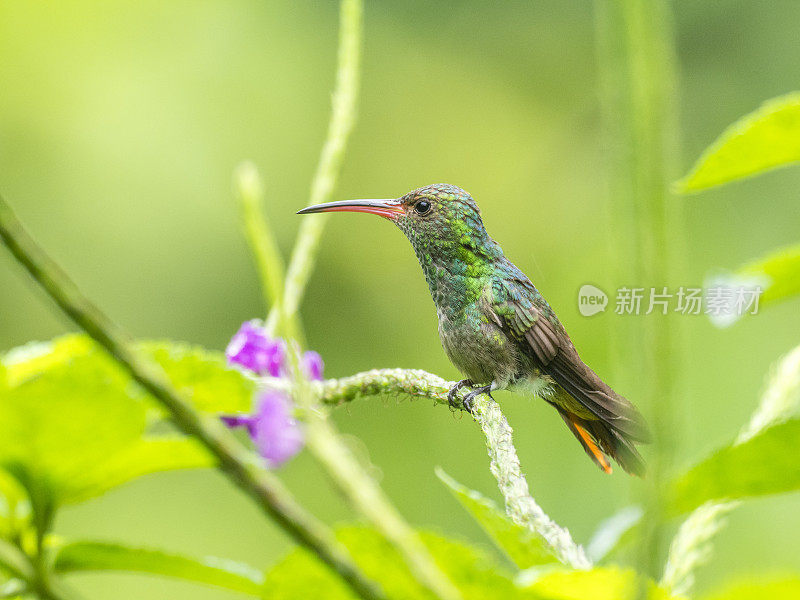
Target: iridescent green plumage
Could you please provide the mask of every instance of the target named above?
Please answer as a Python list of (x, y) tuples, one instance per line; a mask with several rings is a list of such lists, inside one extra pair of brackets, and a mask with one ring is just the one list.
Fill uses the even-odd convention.
[(396, 223), (409, 239), (421, 265), (438, 313), (440, 339), (449, 359), (468, 378), (456, 386), (470, 385), (474, 388), (465, 401), (466, 406), (475, 393), (503, 389), (536, 394), (555, 407), (588, 454), (604, 471), (611, 472), (605, 455), (611, 456), (628, 472), (643, 475), (644, 465), (634, 445), (648, 440), (647, 425), (634, 406), (604, 383), (580, 358), (564, 328), (549, 305), (525, 274), (505, 257), (500, 247), (485, 231), (477, 205), (467, 192), (450, 184), (435, 184), (415, 190), (395, 201), (360, 201), (333, 203), (310, 208), (300, 212), (315, 212), (327, 210), (358, 210), (382, 215)]

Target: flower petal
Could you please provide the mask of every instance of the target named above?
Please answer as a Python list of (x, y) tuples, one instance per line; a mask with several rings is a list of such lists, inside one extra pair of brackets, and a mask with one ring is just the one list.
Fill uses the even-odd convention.
[(246, 427), (251, 436), (253, 436), (255, 420), (253, 416), (249, 415), (221, 415), (220, 418), (224, 425), (232, 429), (242, 427)]
[(302, 361), (303, 370), (306, 377), (311, 380), (320, 381), (323, 379), (324, 367), (324, 363), (320, 354), (314, 351), (308, 351), (304, 353)]
[(284, 393), (269, 389), (260, 396), (252, 434), (254, 442), (259, 452), (266, 460), (271, 467), (278, 467), (299, 452), (302, 448), (305, 440), (303, 430), (292, 414), (292, 404), (290, 400)]
[(286, 351), (284, 342), (279, 339), (273, 339), (268, 336), (266, 331), (258, 320), (253, 320), (243, 323), (239, 330), (232, 338), (226, 350), (226, 356), (229, 363), (238, 365), (259, 375), (270, 375), (274, 377), (279, 377), (285, 374), (285, 367)]

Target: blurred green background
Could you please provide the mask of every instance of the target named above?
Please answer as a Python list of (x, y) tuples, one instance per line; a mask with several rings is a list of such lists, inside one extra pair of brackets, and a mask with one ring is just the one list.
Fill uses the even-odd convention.
[[(102, 307), (139, 337), (184, 339), (221, 350), (242, 321), (263, 315), (257, 278), (241, 234), (230, 173), (242, 159), (252, 159), (265, 175), (268, 210), (285, 252), (291, 249), (329, 116), (337, 31), (337, 3), (297, 1), (6, 2), (0, 7), (0, 188), (35, 235)], [(618, 317), (611, 311), (589, 319), (577, 313), (577, 289), (583, 284), (609, 281), (608, 237), (625, 234), (606, 223), (602, 182), (608, 165), (602, 135), (592, 3), (549, 0), (536, 2), (367, 2), (361, 112), (334, 199), (396, 196), (431, 182), (462, 185), (480, 202), (488, 230), (551, 301), (587, 361), (623, 394), (646, 382), (610, 359), (608, 341)], [(310, 345), (325, 356), (329, 377), (376, 367), (423, 367), (451, 379), (458, 376), (439, 346), (435, 314), (423, 278), (405, 238), (388, 224), (364, 215), (332, 218), (303, 310)], [(724, 127), (768, 98), (796, 89), (800, 76), (800, 2), (723, 1), (674, 3), (680, 78), (681, 164), (683, 170)], [(64, 535), (129, 541), (200, 555), (213, 553), (265, 566), (290, 548), (290, 542), (215, 472), (153, 475), (60, 514), (56, 530)], [(485, 543), (485, 538), (432, 473), (436, 464), (469, 486), (496, 497), (481, 436), (474, 424), (430, 402), (361, 401), (336, 413), (335, 420), (379, 470), (386, 490), (413, 523)], [(677, 462), (687, 464), (734, 436), (752, 410), (771, 362), (797, 344), (800, 318), (796, 302), (786, 302), (726, 330), (715, 329), (702, 317), (688, 317)], [(686, 199), (684, 236), (675, 238), (688, 258), (680, 279), (687, 286), (699, 284), (714, 269), (733, 268), (780, 245), (798, 241), (800, 171), (788, 169)], [(619, 473), (607, 478), (587, 459), (554, 412), (542, 403), (500, 392), (532, 490), (544, 508), (584, 542), (599, 520), (635, 500), (640, 483)], [(800, 569), (798, 499), (786, 496), (750, 502), (732, 515), (711, 564), (700, 572), (701, 590), (731, 575)], [(72, 330), (6, 254), (0, 253), (0, 350)], [(135, 576), (91, 575), (76, 581), (93, 598), (234, 598), (233, 593)], [(344, 521), (352, 516), (308, 456), (300, 455), (281, 473), (307, 506), (328, 521)]]

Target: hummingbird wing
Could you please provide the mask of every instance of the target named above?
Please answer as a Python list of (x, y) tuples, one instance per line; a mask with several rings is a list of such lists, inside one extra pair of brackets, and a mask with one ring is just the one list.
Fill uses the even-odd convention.
[(545, 366), (551, 363), (556, 357), (565, 341), (569, 339), (565, 331), (544, 299), (526, 276), (519, 271), (520, 278), (496, 278), (492, 286), (494, 319), (500, 327), (509, 331), (516, 340), (527, 342), (527, 350), (531, 351), (539, 364)]
[(507, 272), (493, 281), (491, 309), (493, 320), (520, 344), (521, 348), (541, 371), (551, 377), (577, 404), (571, 407), (556, 399), (550, 400), (561, 412), (565, 411), (575, 417), (566, 421), (586, 450), (599, 464), (595, 447), (586, 443), (587, 432), (601, 448), (631, 472), (641, 472), (643, 465), (632, 443), (649, 441), (649, 432), (643, 418), (636, 408), (626, 399), (612, 390), (597, 374), (582, 361), (566, 331), (547, 302), (527, 277), (517, 268), (510, 263)]

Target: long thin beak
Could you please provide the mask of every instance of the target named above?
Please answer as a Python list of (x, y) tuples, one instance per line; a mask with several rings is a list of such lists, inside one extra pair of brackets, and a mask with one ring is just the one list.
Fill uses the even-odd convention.
[(364, 213), (375, 214), (394, 221), (405, 212), (403, 206), (402, 201), (398, 199), (365, 199), (361, 200), (355, 200), (339, 201), (311, 206), (301, 210), (296, 214), (306, 214), (324, 212), (360, 212)]

